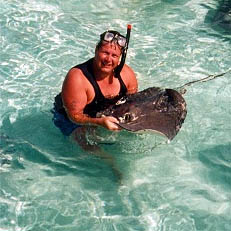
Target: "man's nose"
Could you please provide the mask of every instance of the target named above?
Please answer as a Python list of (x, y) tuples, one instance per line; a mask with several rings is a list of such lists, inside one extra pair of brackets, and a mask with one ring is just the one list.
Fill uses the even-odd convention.
[(111, 62), (111, 58), (112, 58), (110, 54), (108, 54), (105, 58), (105, 59), (107, 62)]

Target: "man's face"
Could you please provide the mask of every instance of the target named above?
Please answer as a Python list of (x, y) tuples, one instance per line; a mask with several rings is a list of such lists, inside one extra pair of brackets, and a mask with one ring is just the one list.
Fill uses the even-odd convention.
[(107, 42), (103, 42), (102, 46), (100, 48), (96, 49), (95, 56), (95, 62), (99, 70), (105, 73), (106, 73), (110, 74), (117, 66), (119, 62), (121, 53), (121, 49), (120, 46), (115, 43)]

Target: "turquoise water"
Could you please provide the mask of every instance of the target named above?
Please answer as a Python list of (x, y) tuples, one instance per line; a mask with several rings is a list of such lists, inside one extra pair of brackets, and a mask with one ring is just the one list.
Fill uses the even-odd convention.
[(126, 132), (112, 133), (99, 128), (97, 141), (88, 133), (88, 140), (95, 142), (113, 158), (117, 169), (122, 175), (122, 183), (118, 182), (114, 169), (107, 162), (82, 150), (73, 140), (63, 137), (60, 132), (52, 123), (51, 110), (54, 96), (59, 92), (66, 73), (71, 67), (86, 60), (94, 55), (94, 48), (100, 33), (108, 29), (115, 29), (125, 34), (128, 22), (133, 25), (127, 63), (132, 66), (137, 75), (140, 90), (151, 86), (175, 88), (188, 82), (229, 71), (231, 64), (231, 33), (218, 25), (213, 20), (216, 10), (223, 1), (181, 0), (157, 0), (153, 1), (129, 0), (106, 1), (74, 0), (65, 1), (51, 0), (10, 0), (6, 1), (0, 0), (0, 60), (1, 103), (0, 112), (0, 231), (46, 231), (111, 230), (122, 231), (131, 230), (148, 231), (187, 230), (206, 230), (227, 231), (231, 230), (231, 102), (231, 73), (207, 82), (197, 83), (187, 88), (185, 96), (189, 113), (181, 130), (170, 144), (153, 134), (134, 135)]

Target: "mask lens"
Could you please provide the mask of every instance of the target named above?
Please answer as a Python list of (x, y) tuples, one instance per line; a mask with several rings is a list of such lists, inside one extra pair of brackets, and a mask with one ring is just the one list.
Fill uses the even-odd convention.
[(104, 40), (109, 42), (113, 40), (114, 36), (114, 34), (109, 32), (107, 32), (104, 37)]
[(119, 45), (122, 47), (125, 47), (126, 42), (126, 38), (122, 37), (123, 36), (118, 36), (117, 40)]

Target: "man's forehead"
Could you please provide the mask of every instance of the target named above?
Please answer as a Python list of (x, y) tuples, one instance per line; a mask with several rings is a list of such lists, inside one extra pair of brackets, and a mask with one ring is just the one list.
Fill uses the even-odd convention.
[(121, 51), (122, 50), (120, 46), (115, 42), (114, 41), (110, 42), (103, 41), (101, 47), (101, 48), (106, 49), (110, 48)]

